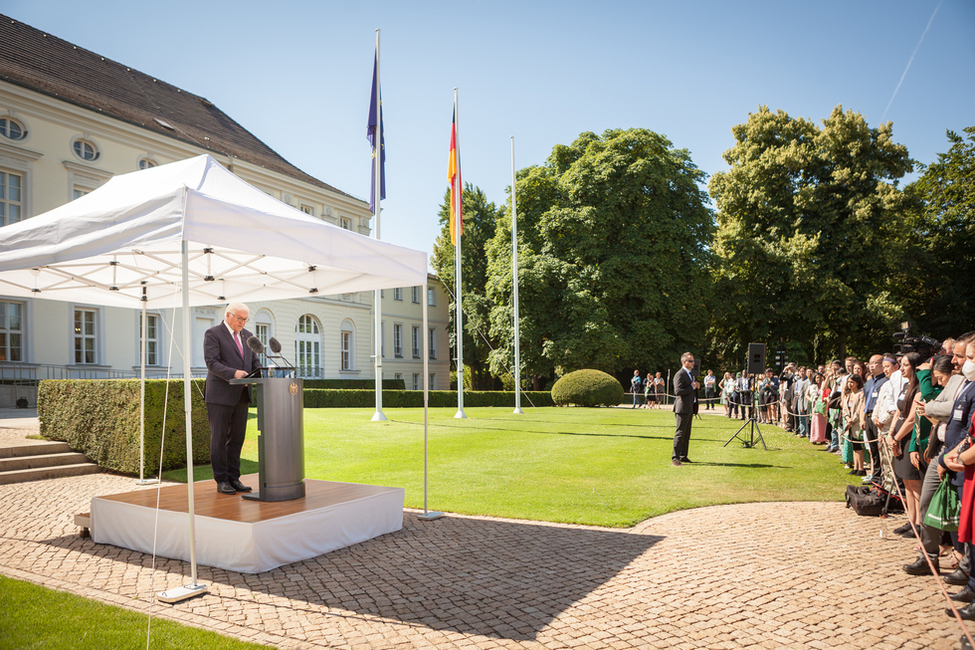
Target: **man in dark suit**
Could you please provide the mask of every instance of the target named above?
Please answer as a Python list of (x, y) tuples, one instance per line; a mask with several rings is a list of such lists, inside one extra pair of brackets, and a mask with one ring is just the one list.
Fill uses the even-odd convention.
[(240, 456), (245, 437), (249, 405), (252, 400), (250, 385), (232, 384), (228, 380), (244, 378), (259, 367), (259, 358), (245, 343), (252, 334), (244, 329), (249, 313), (247, 306), (241, 303), (231, 303), (225, 311), (224, 322), (207, 330), (204, 339), (204, 356), (208, 371), (205, 387), (205, 397), (211, 434), (210, 453), (214, 479), (217, 483), (217, 491), (223, 494), (234, 494), (238, 492), (249, 492), (252, 488), (240, 483)]
[(682, 368), (675, 374), (672, 382), (675, 395), (674, 409), (676, 421), (676, 430), (673, 447), (672, 464), (676, 466), (691, 462), (687, 455), (693, 417), (696, 410), (697, 394), (700, 384), (693, 378), (694, 358), (692, 353), (686, 352), (680, 357)]

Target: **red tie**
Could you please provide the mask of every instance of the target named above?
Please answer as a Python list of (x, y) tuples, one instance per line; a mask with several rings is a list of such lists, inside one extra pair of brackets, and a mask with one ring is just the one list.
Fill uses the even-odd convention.
[(239, 337), (238, 332), (234, 332), (234, 340), (237, 346), (242, 359), (243, 359), (243, 351), (241, 343), (239, 339)]

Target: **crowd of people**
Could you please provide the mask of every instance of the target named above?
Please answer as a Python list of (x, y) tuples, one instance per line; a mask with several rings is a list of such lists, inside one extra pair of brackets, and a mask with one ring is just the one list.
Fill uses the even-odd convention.
[[(866, 363), (854, 357), (811, 368), (789, 363), (779, 375), (768, 369), (760, 376), (745, 373), (725, 374), (719, 385), (727, 417), (753, 418), (762, 423), (775, 424), (838, 456), (852, 474), (903, 498), (908, 521), (893, 532), (918, 542), (919, 557), (902, 568), (911, 575), (940, 574), (943, 563), (950, 572), (942, 576), (946, 583), (964, 588), (951, 596), (964, 620), (975, 620), (975, 545), (975, 447), (973, 443), (975, 400), (975, 331), (941, 343), (928, 339), (918, 339), (899, 354), (872, 354)], [(923, 522), (931, 500), (942, 481), (950, 481), (962, 505), (961, 521), (957, 532), (947, 532)]]
[[(922, 337), (902, 346), (900, 353), (872, 354), (866, 362), (854, 357), (810, 367), (789, 363), (779, 375), (768, 369), (763, 373), (726, 372), (718, 382), (710, 369), (701, 383), (705, 390), (702, 409), (713, 408), (716, 400), (725, 406), (725, 417), (776, 425), (838, 457), (851, 474), (902, 498), (908, 520), (893, 533), (917, 540), (918, 559), (902, 566), (911, 575), (929, 575), (945, 569), (944, 582), (963, 588), (950, 596), (964, 620), (975, 620), (975, 478), (975, 334), (975, 330), (941, 343)], [(949, 481), (962, 503), (959, 530), (948, 533), (923, 521), (931, 501), (943, 481)], [(640, 383), (638, 371), (634, 377), (634, 390), (644, 387), (648, 409), (661, 406), (665, 383), (659, 376)], [(686, 461), (677, 455), (675, 465)], [(685, 370), (693, 382), (692, 370)]]

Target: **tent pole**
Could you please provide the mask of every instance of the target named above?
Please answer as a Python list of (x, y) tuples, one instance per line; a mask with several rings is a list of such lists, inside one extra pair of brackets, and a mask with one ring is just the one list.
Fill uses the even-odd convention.
[(145, 461), (144, 462), (145, 434), (145, 395), (147, 338), (147, 292), (144, 280), (143, 282), (142, 292), (141, 327), (140, 364), (141, 368), (140, 379), (140, 477), (136, 484), (143, 485), (156, 483), (159, 479), (146, 479), (144, 475)]
[[(198, 583), (197, 574), (194, 510), (194, 492), (192, 434), (191, 358), (189, 299), (188, 244), (184, 239), (181, 243), (181, 254), (182, 276), (181, 280), (183, 331), (183, 381), (187, 467), (187, 480), (191, 574), (191, 583), (186, 585), (159, 593), (157, 597), (164, 602), (173, 603), (207, 593), (209, 589), (204, 585)], [(185, 187), (184, 189), (184, 215), (185, 211)]]
[(428, 305), (427, 294), (429, 287), (428, 282), (423, 285), (424, 291), (422, 302), (422, 310), (423, 342), (422, 346), (423, 362), (423, 393), (424, 415), (424, 512), (417, 517), (422, 521), (431, 521), (445, 516), (442, 512), (432, 512), (428, 510), (428, 420), (429, 384), (429, 340), (428, 317)]

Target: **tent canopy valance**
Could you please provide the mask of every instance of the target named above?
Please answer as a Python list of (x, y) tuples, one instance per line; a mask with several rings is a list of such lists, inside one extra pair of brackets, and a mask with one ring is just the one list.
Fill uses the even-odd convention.
[(229, 300), (254, 301), (316, 296), (426, 284), (427, 254), (376, 240), (329, 224), (281, 202), (235, 176), (207, 154), (190, 159), (114, 177), (102, 187), (54, 210), (0, 229), (0, 295), (83, 302), (122, 307), (140, 307), (145, 294), (147, 308), (172, 308), (182, 285), (182, 241), (187, 243), (188, 278), (187, 295), (189, 305), (219, 304)]

